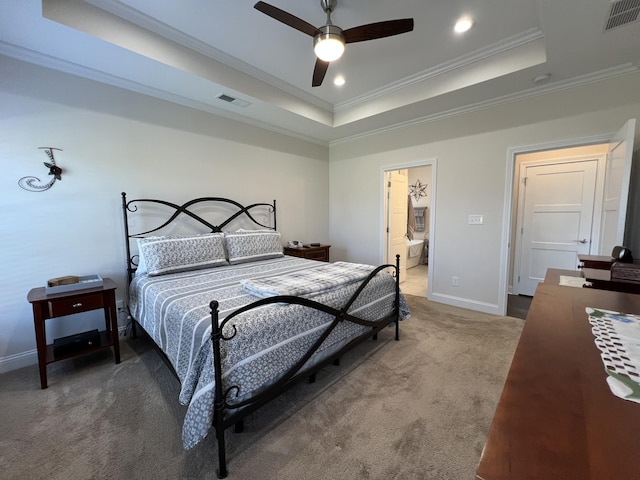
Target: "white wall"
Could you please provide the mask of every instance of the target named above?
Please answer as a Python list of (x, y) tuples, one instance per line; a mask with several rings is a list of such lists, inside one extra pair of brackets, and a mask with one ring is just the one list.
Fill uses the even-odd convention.
[[(504, 257), (501, 231), (509, 212), (505, 212), (507, 149), (615, 132), (629, 118), (640, 118), (640, 75), (635, 74), (581, 87), (332, 145), (329, 149), (224, 119), (24, 63), (0, 56), (0, 222), (2, 226), (0, 304), (0, 371), (35, 362), (33, 324), (27, 291), (59, 275), (100, 273), (118, 281), (118, 298), (124, 295), (124, 253), (120, 204), (121, 190), (132, 196), (164, 196), (179, 201), (206, 195), (232, 196), (242, 202), (277, 199), (282, 240), (301, 239), (332, 243), (332, 259), (376, 264), (382, 260), (382, 167), (412, 164), (434, 159), (438, 161), (433, 188), (436, 201), (433, 250), (432, 300), (498, 313), (507, 281), (501, 282), (501, 263)], [(40, 145), (63, 148), (56, 158), (64, 170), (63, 179), (47, 192), (35, 193), (20, 190), (16, 181), (24, 175), (47, 177)], [(486, 222), (481, 226), (467, 226), (467, 215), (481, 212)], [(453, 275), (460, 277), (460, 287), (450, 285)]]
[[(2, 271), (0, 290), (0, 372), (36, 362), (34, 330), (30, 305), (25, 298), (31, 288), (44, 285), (47, 279), (64, 275), (98, 274), (112, 278), (118, 283), (117, 298), (123, 298), (125, 290), (125, 260), (120, 192), (126, 191), (129, 197), (160, 197), (180, 202), (201, 196), (229, 197), (244, 203), (278, 200), (278, 229), (283, 233), (283, 240), (301, 238), (328, 243), (328, 148), (304, 142), (136, 94), (0, 57), (0, 223), (2, 230), (0, 256)], [(53, 146), (64, 150), (56, 153), (56, 161), (63, 169), (62, 179), (46, 192), (27, 192), (17, 185), (22, 176), (35, 176), (48, 182), (48, 169), (42, 165), (47, 159), (40, 146)], [(61, 336), (76, 319), (50, 320), (50, 336)], [(80, 331), (101, 320), (99, 312), (94, 313)]]
[[(437, 121), (413, 126), (332, 145), (330, 167), (330, 222), (333, 259), (375, 263), (381, 259), (380, 201), (380, 167), (404, 164), (437, 157), (437, 172), (434, 184), (436, 205), (434, 230), (432, 234), (433, 273), (430, 277), (434, 300), (493, 313), (502, 313), (507, 281), (501, 267), (507, 247), (501, 235), (509, 216), (504, 207), (511, 199), (507, 195), (507, 151), (510, 147), (519, 147), (616, 132), (628, 118), (640, 118), (640, 73), (600, 82), (539, 96)], [(484, 214), (484, 225), (472, 226), (467, 224), (468, 214)], [(452, 275), (461, 279), (458, 288), (451, 285)], [(360, 242), (349, 241), (357, 231)], [(636, 131), (636, 149), (640, 134)]]

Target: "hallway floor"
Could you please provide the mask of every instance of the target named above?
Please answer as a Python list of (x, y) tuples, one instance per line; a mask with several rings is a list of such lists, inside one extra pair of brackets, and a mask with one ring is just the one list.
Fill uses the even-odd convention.
[(428, 279), (428, 265), (417, 265), (417, 266), (407, 269), (407, 277), (401, 284), (401, 289), (403, 293), (416, 296), (427, 297)]

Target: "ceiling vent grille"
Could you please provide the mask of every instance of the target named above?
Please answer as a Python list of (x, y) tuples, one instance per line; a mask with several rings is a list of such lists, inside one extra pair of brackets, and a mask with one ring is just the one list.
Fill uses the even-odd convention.
[(244, 108), (250, 105), (251, 103), (245, 100), (239, 99), (223, 93), (221, 93), (215, 98), (217, 98), (228, 103)]
[(640, 15), (640, 0), (618, 0), (610, 3), (610, 8), (604, 31), (607, 31), (637, 21)]

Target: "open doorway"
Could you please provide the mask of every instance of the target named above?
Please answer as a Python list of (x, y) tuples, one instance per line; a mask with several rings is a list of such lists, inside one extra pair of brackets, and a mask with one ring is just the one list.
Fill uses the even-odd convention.
[[(401, 277), (401, 286), (403, 293), (425, 297), (429, 297), (429, 280), (433, 250), (434, 201), (435, 160), (417, 164), (388, 167), (383, 170), (383, 196), (384, 200), (382, 242), (383, 247), (382, 258), (383, 263), (395, 263), (395, 251), (399, 249), (393, 232), (400, 230), (402, 234)], [(392, 192), (393, 185), (400, 185), (392, 179), (398, 175), (403, 175), (407, 177), (402, 192)], [(405, 213), (402, 219), (392, 213), (400, 209), (394, 208), (393, 201), (403, 203), (402, 208)]]
[(513, 252), (511, 291), (515, 294), (533, 296), (538, 283), (544, 279), (548, 268), (567, 270), (576, 270), (578, 266), (578, 255), (598, 254), (604, 173), (608, 143), (587, 146), (520, 154), (516, 156), (516, 174), (514, 180), (515, 219), (512, 230)]
[[(622, 244), (624, 235), (630, 175), (631, 157), (635, 128), (635, 119), (630, 119), (617, 133), (599, 135), (574, 141), (553, 142), (542, 145), (508, 149), (505, 206), (505, 222), (503, 226), (503, 257), (501, 261), (501, 282), (504, 286), (498, 309), (506, 314), (508, 294), (522, 294), (519, 283), (523, 272), (533, 272), (532, 279), (538, 282), (545, 280), (541, 268), (528, 268), (534, 261), (548, 255), (528, 252), (522, 249), (533, 249), (550, 243), (550, 235), (539, 234), (542, 230), (534, 231), (533, 236), (525, 237), (527, 219), (518, 215), (525, 215), (526, 203), (520, 190), (527, 187), (527, 175), (521, 176), (520, 171), (527, 168), (526, 162), (520, 164), (521, 160), (529, 160), (533, 170), (556, 169), (550, 165), (564, 163), (578, 165), (584, 160), (597, 163), (597, 172), (593, 187), (596, 191), (588, 235), (580, 232), (581, 222), (573, 221), (575, 228), (571, 235), (561, 241), (567, 247), (584, 246), (588, 253), (603, 255), (611, 251), (611, 245)], [(532, 207), (534, 213), (542, 207), (548, 210), (556, 197), (540, 194), (536, 198), (543, 199)], [(570, 263), (564, 266), (547, 265), (545, 268), (576, 269), (578, 252), (576, 248)], [(556, 202), (568, 211), (566, 198)], [(535, 230), (545, 222), (528, 222)], [(553, 228), (551, 237), (563, 229)], [(557, 192), (564, 187), (556, 185), (553, 189)], [(574, 212), (573, 216), (576, 220), (580, 215)]]

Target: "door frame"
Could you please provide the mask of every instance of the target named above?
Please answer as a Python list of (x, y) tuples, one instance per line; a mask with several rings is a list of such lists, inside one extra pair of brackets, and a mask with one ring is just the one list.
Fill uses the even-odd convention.
[(427, 298), (432, 297), (434, 268), (435, 248), (435, 230), (437, 179), (437, 158), (426, 159), (381, 166), (379, 176), (379, 210), (380, 214), (379, 219), (379, 255), (378, 264), (383, 264), (385, 256), (386, 221), (385, 196), (386, 172), (393, 171), (425, 166), (431, 166), (431, 197), (429, 201), (429, 239), (428, 262), (428, 279)]
[[(519, 184), (522, 169), (532, 166), (543, 166), (588, 161), (593, 160), (597, 161), (594, 198), (594, 205), (591, 213), (592, 217), (592, 222), (590, 236), (591, 241), (589, 247), (589, 252), (598, 251), (599, 245), (599, 236), (594, 234), (594, 232), (599, 232), (601, 224), (602, 202), (604, 187), (604, 168), (606, 164), (606, 154), (580, 155), (562, 155), (554, 159), (522, 161), (518, 163), (517, 157), (522, 153), (515, 155), (514, 185)], [(518, 197), (516, 203), (517, 212), (514, 218), (516, 232), (515, 239), (515, 244), (513, 262), (510, 273), (514, 276), (520, 274), (520, 265), (523, 245), (521, 235), (516, 231), (523, 226), (524, 212), (524, 189), (518, 185)], [(510, 292), (514, 294), (519, 294), (517, 283), (512, 277)], [(550, 149), (553, 150), (563, 150), (561, 149)]]
[(506, 154), (505, 194), (503, 202), (503, 223), (501, 243), (501, 253), (498, 284), (502, 286), (498, 300), (498, 313), (506, 316), (508, 293), (509, 295), (509, 275), (510, 257), (512, 249), (511, 240), (511, 235), (514, 219), (512, 218), (515, 207), (513, 199), (514, 183), (519, 180), (515, 178), (516, 168), (516, 156), (522, 154), (550, 150), (593, 145), (607, 143), (611, 140), (612, 134), (610, 133), (572, 139), (553, 141), (525, 146), (509, 147)]

